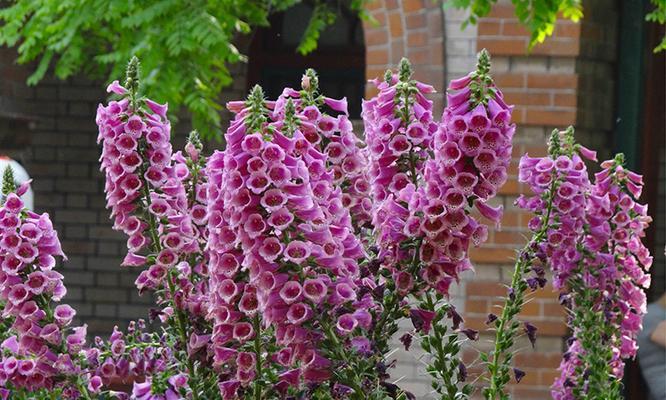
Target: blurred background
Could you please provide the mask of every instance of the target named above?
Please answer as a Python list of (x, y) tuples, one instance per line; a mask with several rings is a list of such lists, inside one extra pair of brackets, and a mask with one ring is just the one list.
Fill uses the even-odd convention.
[[(578, 139), (605, 157), (616, 151), (625, 152), (630, 167), (646, 175), (642, 201), (649, 203), (653, 224), (646, 240), (655, 257), (650, 300), (656, 299), (665, 291), (666, 271), (664, 256), (666, 223), (665, 76), (664, 52), (652, 53), (664, 36), (664, 26), (644, 21), (650, 6), (648, 0), (583, 0), (584, 17), (577, 23), (559, 20), (551, 37), (527, 52), (530, 34), (518, 21), (511, 3), (499, 1), (485, 17), (461, 29), (469, 14), (428, 0), (376, 0), (363, 4), (369, 18), (361, 19), (355, 9), (339, 5), (334, 23), (322, 29), (317, 49), (305, 55), (296, 52), (316, 5), (304, 1), (284, 12), (271, 12), (264, 26), (255, 27), (247, 34), (234, 36), (232, 42), (248, 60), (229, 64), (230, 82), (216, 96), (223, 101), (242, 99), (253, 84), (261, 84), (270, 98), (276, 98), (284, 86), (297, 86), (306, 66), (319, 71), (322, 91), (330, 97), (348, 97), (351, 117), (359, 119), (361, 98), (374, 94), (365, 82), (396, 66), (402, 56), (411, 59), (417, 79), (433, 84), (439, 93), (433, 97), (436, 113), (441, 112), (447, 82), (474, 69), (476, 52), (485, 47), (492, 55), (492, 73), (509, 103), (516, 105), (513, 116), (518, 128), (510, 179), (497, 199), (506, 209), (501, 231), (491, 233), (488, 243), (473, 253), (476, 275), (467, 277), (456, 289), (454, 301), (464, 313), (467, 327), (485, 331), (485, 318), (505, 292), (502, 284), (509, 280), (515, 248), (523, 242), (528, 216), (511, 205), (524, 188), (515, 179), (518, 157), (526, 152), (535, 157), (546, 153), (546, 138), (552, 129), (575, 125)], [(27, 86), (26, 81), (39, 65), (35, 62), (17, 64), (17, 44), (0, 47), (0, 153), (19, 162), (33, 179), (35, 209), (51, 213), (69, 259), (62, 268), (68, 290), (67, 301), (74, 306), (92, 334), (108, 335), (115, 323), (123, 327), (129, 319), (145, 318), (152, 299), (138, 296), (133, 283), (137, 272), (118, 267), (126, 249), (124, 237), (112, 231), (104, 205), (103, 178), (99, 171), (94, 118), (97, 104), (105, 100), (105, 79), (89, 79), (90, 74), (74, 74), (62, 80), (47, 71), (39, 84)], [(555, 377), (567, 334), (563, 311), (549, 286), (524, 308), (522, 317), (537, 325), (540, 337), (534, 350), (520, 341), (521, 352), (515, 360), (528, 372), (521, 384), (512, 386), (513, 399), (547, 399), (548, 389)], [(392, 375), (421, 399), (428, 399), (429, 385), (418, 351), (397, 351), (398, 366)], [(629, 363), (625, 381), (628, 399), (646, 399), (645, 389), (636, 363)], [(179, 145), (191, 125), (190, 114), (184, 109), (176, 126), (175, 139)], [(474, 348), (466, 351), (467, 362), (476, 357)], [(208, 150), (221, 146), (221, 142), (211, 139)], [(230, 116), (221, 111), (221, 127)], [(483, 337), (475, 346), (483, 348), (486, 344)]]

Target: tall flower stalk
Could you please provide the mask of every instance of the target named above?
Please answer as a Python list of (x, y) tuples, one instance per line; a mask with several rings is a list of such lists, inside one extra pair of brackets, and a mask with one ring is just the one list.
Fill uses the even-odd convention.
[(99, 140), (103, 145), (101, 168), (106, 174), (107, 206), (112, 209), (115, 229), (121, 230), (129, 236), (128, 245), (129, 252), (123, 263), (127, 266), (147, 268), (137, 278), (136, 284), (139, 291), (154, 290), (163, 309), (162, 314), (164, 321), (177, 339), (175, 355), (186, 367), (193, 398), (198, 399), (200, 389), (196, 361), (190, 354), (201, 349), (197, 343), (210, 337), (195, 329), (194, 324), (205, 317), (201, 294), (207, 291), (206, 282), (202, 280), (205, 258), (200, 256), (205, 242), (205, 220), (202, 216), (205, 187), (199, 172), (202, 167), (200, 156), (201, 145), (195, 134), (191, 135), (185, 153), (173, 153), (170, 141), (170, 125), (166, 115), (167, 107), (139, 96), (139, 62), (135, 57), (128, 65), (125, 88), (116, 81), (109, 86), (109, 90), (122, 98), (98, 109), (97, 121), (100, 128)]
[[(512, 363), (514, 352), (512, 348), (518, 336), (525, 334), (534, 346), (536, 327), (528, 322), (522, 323), (516, 319), (526, 301), (526, 294), (529, 288), (533, 291), (545, 285), (544, 270), (541, 263), (563, 243), (575, 243), (582, 231), (580, 220), (584, 215), (584, 192), (589, 184), (585, 167), (573, 144), (573, 128), (571, 127), (564, 132), (553, 131), (549, 141), (548, 157), (536, 159), (525, 155), (521, 160), (519, 168), (519, 180), (529, 185), (534, 193), (532, 197), (521, 196), (517, 201), (518, 206), (532, 211), (535, 215), (529, 223), (529, 227), (532, 231), (532, 236), (523, 249), (518, 252), (513, 274), (504, 303), (501, 314), (497, 316), (491, 314), (488, 321), (495, 330), (494, 348), (490, 351), (481, 355), (481, 359), (486, 362), (489, 386), (482, 391), (486, 399), (503, 399), (508, 397), (504, 389), (511, 379)], [(517, 371), (517, 380), (521, 379), (521, 371)]]
[(552, 394), (555, 399), (569, 399), (585, 397), (591, 399), (621, 399), (621, 380), (624, 368), (624, 359), (636, 356), (636, 337), (641, 328), (641, 320), (646, 310), (646, 299), (643, 290), (649, 287), (650, 279), (646, 272), (652, 262), (649, 250), (640, 242), (651, 219), (647, 214), (647, 207), (636, 202), (642, 190), (642, 177), (625, 169), (623, 155), (619, 154), (613, 159), (601, 163), (602, 171), (598, 173), (588, 195), (585, 234), (576, 246), (579, 256), (574, 268), (567, 278), (566, 285), (561, 287), (561, 296), (569, 312), (569, 321), (573, 334), (560, 367), (561, 375), (553, 385)]
[[(209, 225), (213, 291), (219, 293), (215, 306), (215, 320), (216, 363), (237, 373), (220, 384), (235, 388), (228, 393), (248, 396), (248, 390), (256, 398), (297, 393), (315, 397), (324, 391), (342, 391), (353, 399), (365, 399), (363, 372), (369, 368), (356, 368), (370, 347), (364, 334), (373, 319), (368, 310), (374, 306), (370, 293), (360, 291), (360, 278), (357, 260), (363, 256), (363, 247), (354, 235), (348, 208), (342, 207), (342, 192), (333, 185), (333, 175), (328, 169), (326, 154), (319, 151), (317, 128), (303, 113), (310, 107), (308, 94), (291, 91), (276, 102), (267, 102), (260, 87), (255, 87), (244, 105), (230, 105), (237, 115), (226, 135), (228, 149), (211, 157), (208, 167), (212, 185), (209, 191)], [(239, 356), (243, 354), (244, 343), (254, 340), (249, 370), (238, 358), (228, 363), (227, 350), (240, 342)], [(226, 333), (251, 322), (253, 328), (246, 337), (235, 337)], [(317, 109), (308, 109), (313, 115)]]
[[(433, 387), (444, 398), (465, 398), (472, 392), (472, 386), (462, 384), (466, 379), (466, 370), (458, 354), (461, 347), (460, 333), (473, 340), (478, 339), (478, 332), (462, 328), (462, 318), (446, 300), (450, 286), (462, 272), (472, 269), (468, 254), (469, 245), (479, 245), (487, 239), (487, 226), (478, 221), (471, 213), (475, 209), (483, 216), (498, 224), (503, 210), (489, 206), (488, 202), (506, 180), (515, 126), (510, 121), (511, 108), (504, 103), (502, 93), (494, 85), (489, 75), (490, 61), (486, 51), (479, 53), (478, 69), (467, 76), (452, 82), (447, 95), (449, 102), (439, 126), (432, 119), (432, 103), (424, 96), (434, 91), (431, 87), (413, 80), (410, 64), (403, 59), (396, 75), (388, 70), (383, 81), (375, 81), (380, 94), (364, 103), (363, 117), (366, 125), (373, 196), (378, 199), (373, 216), (378, 251), (376, 264), (381, 278), (377, 285), (384, 303), (372, 336), (381, 352), (386, 352), (388, 340), (397, 330), (397, 321), (404, 315), (409, 315), (415, 329), (402, 336), (405, 347), (409, 347), (412, 336), (422, 337), (421, 344), (433, 357), (427, 370), (433, 378)], [(453, 327), (446, 327), (449, 319), (453, 320)], [(410, 295), (415, 302), (409, 305)]]
[(86, 325), (75, 327), (71, 326), (76, 312), (70, 305), (59, 303), (67, 292), (63, 282), (63, 276), (55, 270), (56, 257), (66, 258), (48, 214), (38, 214), (25, 208), (20, 196), (28, 190), (28, 183), (16, 188), (11, 167), (3, 171), (2, 204), (0, 208), (0, 300), (4, 329), (0, 335), (0, 398), (29, 399), (36, 395), (44, 397), (54, 395), (91, 400), (95, 394), (100, 393), (102, 381), (99, 376), (88, 373), (80, 353), (86, 342)]

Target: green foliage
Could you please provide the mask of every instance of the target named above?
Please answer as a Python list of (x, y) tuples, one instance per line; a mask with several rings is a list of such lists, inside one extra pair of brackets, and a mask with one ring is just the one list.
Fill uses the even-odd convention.
[[(666, 0), (651, 0), (651, 3), (655, 6), (654, 10), (646, 15), (646, 20), (652, 22), (658, 23), (662, 25), (666, 23)], [(655, 53), (661, 51), (666, 51), (666, 35), (661, 41), (654, 50)]]
[[(559, 13), (565, 18), (577, 23), (583, 15), (582, 9), (581, 0), (511, 0), (515, 10), (515, 14), (519, 21), (526, 27), (530, 34), (529, 49), (538, 43), (542, 43), (547, 37), (553, 34), (554, 28)], [(476, 24), (478, 19), (488, 15), (495, 4), (498, 0), (446, 0), (443, 6), (469, 10), (470, 14), (468, 18), (463, 25), (472, 24)]]
[(321, 33), (326, 27), (335, 21), (336, 14), (326, 3), (316, 0), (312, 16), (304, 32), (297, 50), (300, 54), (306, 54), (316, 49), (317, 43)]
[[(578, 22), (583, 17), (582, 0), (511, 0), (515, 10), (515, 15), (530, 33), (529, 50), (538, 43), (542, 43), (548, 37), (552, 35), (559, 15), (574, 22)], [(444, 8), (468, 9), (470, 16), (463, 22), (463, 28), (469, 24), (476, 24), (479, 19), (489, 14), (497, 0), (444, 0)], [(666, 0), (650, 0), (655, 8), (646, 15), (646, 21), (662, 24), (666, 24)], [(656, 52), (666, 50), (666, 35), (654, 50)]]
[[(232, 82), (229, 65), (247, 60), (233, 43), (238, 36), (251, 33), (254, 28), (267, 26), (270, 13), (283, 11), (305, 0), (105, 0), (16, 0), (0, 3), (0, 45), (18, 48), (18, 63), (36, 62), (36, 67), (27, 84), (36, 85), (51, 70), (61, 80), (79, 73), (97, 79), (106, 78), (110, 81), (122, 76), (128, 61), (135, 55), (142, 60), (142, 89), (157, 101), (168, 102), (172, 110), (184, 106), (191, 112), (194, 126), (206, 137), (219, 136), (221, 104), (219, 98), (221, 90)], [(320, 33), (335, 20), (337, 8), (344, 4), (364, 17), (363, 7), (368, 0), (323, 0), (314, 2), (314, 12), (298, 48), (299, 53), (305, 54), (315, 49)]]

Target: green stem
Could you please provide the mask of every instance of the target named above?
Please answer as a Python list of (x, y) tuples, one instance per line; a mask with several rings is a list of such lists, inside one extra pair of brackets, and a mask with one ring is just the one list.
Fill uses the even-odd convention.
[[(373, 341), (376, 341), (379, 337), (385, 334), (384, 328), (390, 316), (390, 321), (396, 321), (401, 316), (397, 315), (399, 309), (400, 297), (395, 293), (388, 296), (388, 303), (384, 305), (381, 315), (373, 331)], [(419, 238), (416, 244), (411, 264), (408, 273), (413, 276), (417, 272), (420, 262), (419, 253), (423, 238)]]
[(258, 313), (254, 318), (254, 328), (255, 332), (254, 345), (254, 350), (256, 357), (256, 368), (257, 374), (255, 378), (254, 387), (254, 396), (255, 400), (261, 400), (262, 390), (262, 377), (263, 373), (262, 368), (261, 336), (261, 321)]
[(519, 325), (514, 319), (520, 312), (524, 303), (524, 292), (528, 288), (523, 278), (535, 257), (535, 248), (546, 239), (547, 232), (551, 225), (550, 218), (553, 207), (553, 202), (559, 182), (555, 177), (549, 189), (546, 212), (539, 229), (533, 237), (519, 253), (515, 265), (510, 287), (514, 296), (507, 296), (501, 315), (496, 321), (496, 334), (493, 352), (487, 356), (490, 360), (487, 369), (490, 375), (490, 386), (484, 390), (484, 395), (487, 400), (493, 400), (504, 395), (504, 387), (508, 381), (509, 369), (508, 365), (511, 361), (513, 354), (509, 352), (514, 343), (515, 335)]
[(77, 382), (77, 388), (81, 395), (81, 399), (82, 398), (85, 400), (92, 400), (91, 396), (86, 387), (81, 384), (82, 383)]
[(334, 370), (335, 375), (346, 385), (351, 387), (354, 392), (350, 399), (357, 400), (366, 400), (365, 392), (359, 384), (359, 378), (356, 372), (357, 372), (348, 355), (339, 341), (337, 336), (333, 330), (333, 328), (322, 323), (322, 327), (326, 333), (327, 337), (333, 344), (333, 351), (336, 359), (344, 361), (345, 365), (344, 372), (349, 372), (342, 376)]
[(467, 397), (463, 391), (459, 390), (457, 376), (458, 372), (457, 369), (460, 361), (458, 357), (460, 346), (458, 340), (458, 336), (456, 332), (447, 335), (447, 325), (439, 323), (445, 319), (445, 314), (449, 307), (445, 305), (437, 309), (437, 299), (433, 299), (431, 292), (426, 292), (425, 299), (420, 305), (423, 309), (437, 313), (432, 322), (431, 333), (422, 340), (421, 344), (425, 351), (433, 355), (434, 359), (429, 364), (426, 370), (434, 380), (432, 385), (437, 392), (449, 399), (462, 399)]
[(577, 279), (572, 285), (572, 293), (576, 293), (576, 306), (572, 311), (573, 318), (571, 322), (576, 338), (582, 347), (583, 351), (577, 355), (582, 364), (576, 368), (577, 374), (571, 380), (575, 383), (572, 391), (576, 398), (584, 398), (592, 400), (614, 400), (620, 398), (619, 381), (613, 378), (610, 364), (613, 356), (610, 345), (605, 337), (610, 335), (603, 311), (596, 309), (597, 303), (595, 296), (594, 289), (587, 288), (581, 280)]

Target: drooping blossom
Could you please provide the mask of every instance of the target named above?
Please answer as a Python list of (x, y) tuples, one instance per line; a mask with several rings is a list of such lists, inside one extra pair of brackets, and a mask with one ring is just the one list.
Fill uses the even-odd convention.
[(274, 119), (284, 115), (286, 103), (290, 98), (295, 107), (295, 115), (298, 120), (299, 128), (304, 137), (315, 148), (326, 155), (326, 162), (316, 160), (308, 166), (312, 174), (320, 174), (324, 167), (333, 172), (332, 184), (336, 187), (340, 187), (342, 194), (342, 206), (348, 209), (352, 219), (352, 224), (357, 233), (370, 226), (371, 220), (372, 204), (368, 174), (367, 148), (356, 135), (348, 115), (346, 98), (339, 100), (326, 97), (319, 92), (319, 80), (315, 71), (309, 68), (304, 75), (303, 83), (305, 84), (300, 91), (290, 88), (285, 88), (282, 94), (277, 100), (272, 114)]
[[(636, 338), (642, 326), (642, 319), (646, 311), (646, 296), (644, 290), (650, 287), (650, 277), (647, 273), (652, 263), (652, 257), (642, 241), (651, 218), (647, 214), (647, 207), (637, 202), (642, 190), (642, 176), (623, 168), (623, 158), (620, 154), (616, 159), (601, 162), (602, 170), (596, 174), (594, 184), (587, 195), (585, 214), (585, 234), (578, 246), (580, 254), (576, 267), (571, 272), (561, 297), (571, 312), (569, 323), (573, 330), (573, 335), (559, 369), (561, 374), (552, 387), (552, 398), (566, 400), (585, 395), (601, 395), (609, 398), (619, 393), (619, 382), (623, 375), (625, 360), (635, 357), (637, 349)], [(585, 374), (571, 373), (584, 370)], [(602, 369), (593, 365), (605, 365)]]
[[(409, 65), (402, 63), (400, 75), (387, 74), (385, 81), (376, 83), (379, 93), (376, 97), (364, 103), (364, 118), (371, 164), (371, 181), (376, 204), (374, 219), (378, 237), (379, 255), (389, 265), (408, 270), (417, 250), (421, 268), (409, 272), (446, 296), (451, 283), (462, 272), (471, 268), (468, 256), (469, 246), (482, 244), (487, 238), (487, 227), (470, 213), (474, 207), (484, 216), (498, 225), (502, 209), (492, 207), (487, 203), (506, 180), (511, 151), (511, 140), (516, 127), (510, 122), (511, 108), (504, 103), (501, 92), (490, 83), (484, 82), (489, 94), (477, 100), (471, 87), (487, 77), (487, 71), (478, 71), (464, 78), (452, 82), (447, 95), (448, 102), (441, 124), (437, 125), (432, 119), (432, 102), (425, 97), (433, 91), (432, 87), (410, 80)], [(418, 246), (412, 246), (413, 250), (400, 244), (409, 240), (418, 242)]]
[[(329, 323), (332, 329), (322, 334), (338, 336), (343, 343), (355, 332), (368, 327), (371, 317), (366, 310), (373, 303), (370, 294), (359, 295), (359, 269), (356, 259), (363, 256), (363, 249), (354, 235), (348, 210), (342, 205), (341, 190), (333, 185), (333, 173), (327, 170), (327, 156), (306, 139), (303, 124), (296, 122), (296, 110), (293, 99), (288, 99), (283, 113), (268, 112), (277, 105), (264, 101), (261, 88), (255, 88), (226, 133), (227, 149), (213, 155), (208, 162), (208, 213), (211, 290), (215, 306), (212, 310), (215, 363), (230, 373), (230, 378), (219, 385), (222, 395), (244, 391), (257, 379), (266, 378), (240, 355), (248, 342), (261, 335), (271, 325), (276, 337), (262, 340), (274, 341), (279, 350), (276, 354), (254, 353), (253, 357), (285, 371), (274, 384), (279, 392), (309, 382), (323, 382), (331, 377), (332, 362), (317, 344), (321, 339), (320, 324)], [(238, 349), (239, 353), (233, 357), (227, 349)], [(286, 373), (294, 368), (298, 373)], [(354, 311), (346, 314), (342, 310)]]
[[(32, 392), (47, 389), (62, 393), (63, 398), (78, 398), (99, 392), (98, 377), (91, 376), (85, 367), (75, 362), (86, 343), (86, 326), (71, 326), (76, 311), (67, 304), (58, 304), (66, 293), (62, 275), (55, 270), (57, 258), (65, 258), (57, 233), (54, 229), (48, 214), (38, 214), (25, 208), (20, 196), (25, 187), (15, 192), (11, 183), (5, 185), (4, 203), (0, 208), (0, 302), (3, 306), (0, 352), (0, 393), (9, 393), (21, 390)], [(14, 182), (10, 173), (5, 175), (5, 182)], [(77, 382), (83, 382), (84, 386), (73, 386)]]

